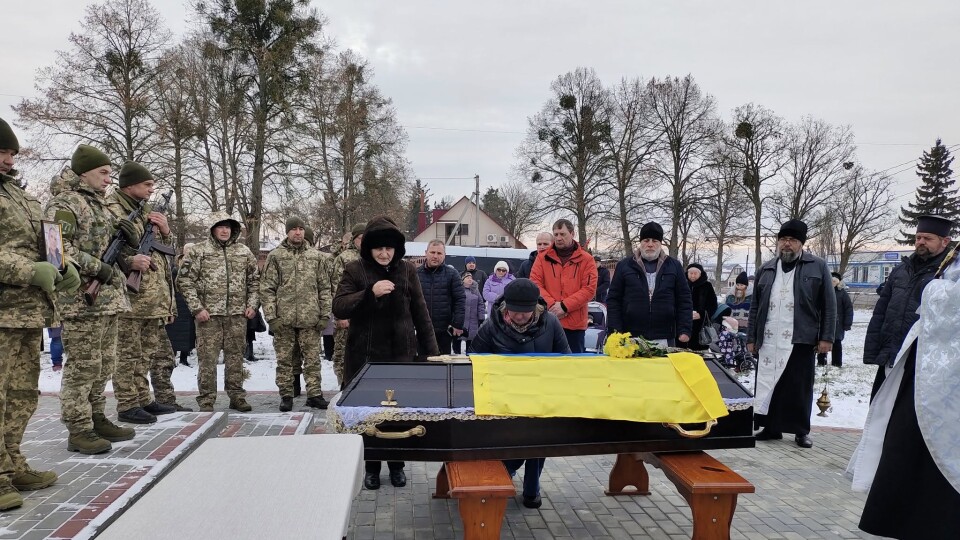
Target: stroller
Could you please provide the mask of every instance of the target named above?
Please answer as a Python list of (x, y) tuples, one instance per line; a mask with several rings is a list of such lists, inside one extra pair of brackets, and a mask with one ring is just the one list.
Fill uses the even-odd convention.
[(720, 304), (712, 317), (712, 321), (721, 337), (719, 341), (709, 345), (709, 349), (714, 355), (725, 367), (733, 369), (737, 373), (756, 369), (758, 363), (746, 346), (747, 337), (745, 333), (732, 329), (728, 329), (723, 326), (723, 320), (730, 317), (732, 310), (727, 304)]
[(604, 304), (597, 302), (589, 302), (587, 307), (588, 311), (588, 326), (586, 330), (584, 339), (585, 351), (589, 353), (602, 354), (607, 332), (606, 327), (607, 310)]

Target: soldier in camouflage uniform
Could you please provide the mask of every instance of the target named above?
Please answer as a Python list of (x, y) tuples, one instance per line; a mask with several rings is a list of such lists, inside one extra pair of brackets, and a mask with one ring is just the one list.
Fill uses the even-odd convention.
[[(124, 422), (147, 424), (156, 422), (156, 415), (172, 413), (178, 411), (169, 376), (175, 359), (164, 326), (176, 316), (176, 306), (173, 294), (173, 278), (169, 259), (166, 255), (156, 250), (148, 255), (140, 254), (128, 247), (124, 253), (125, 264), (132, 269), (142, 271), (139, 292), (128, 291), (132, 310), (120, 316), (119, 323), (118, 362), (113, 381), (119, 419)], [(122, 166), (119, 176), (119, 188), (108, 197), (108, 207), (117, 220), (126, 217), (154, 193), (155, 180), (149, 171), (136, 162), (127, 162)], [(165, 216), (144, 205), (134, 223), (139, 228), (156, 227), (159, 233), (155, 240), (167, 245), (172, 245), (173, 239)], [(155, 387), (159, 387), (167, 404), (151, 396), (148, 372)], [(169, 364), (170, 370), (159, 370)], [(158, 367), (153, 367), (154, 357)]]
[[(345, 266), (349, 263), (359, 259), (359, 250), (366, 224), (356, 224), (352, 230), (352, 242), (338, 255), (332, 260), (330, 273), (331, 285), (331, 293), (334, 295), (342, 277)], [(346, 348), (349, 325), (349, 320), (337, 320), (334, 335), (334, 348), (333, 361), (335, 373), (342, 389), (344, 364), (344, 353)]]
[(307, 394), (306, 406), (324, 409), (328, 406), (321, 393), (320, 354), (321, 333), (329, 318), (332, 299), (327, 271), (319, 252), (304, 241), (304, 223), (300, 217), (291, 217), (286, 222), (287, 238), (267, 256), (260, 287), (264, 315), (274, 333), (274, 346), (277, 357), (276, 380), (281, 399), (280, 411), (291, 411), (293, 404), (293, 354), (294, 344), (299, 345), (303, 360)]
[(230, 399), (230, 408), (244, 413), (253, 409), (245, 400), (243, 360), (246, 343), (247, 320), (254, 318), (259, 306), (258, 294), (260, 277), (256, 258), (247, 246), (237, 241), (241, 231), (240, 223), (224, 212), (214, 212), (209, 219), (210, 235), (207, 241), (195, 244), (184, 257), (176, 279), (176, 285), (194, 316), (196, 324), (196, 341), (198, 360), (198, 404), (201, 411), (212, 411), (217, 395), (217, 362), (221, 349), (224, 353), (225, 375), (225, 389)]
[(45, 208), (46, 219), (56, 221), (61, 225), (65, 254), (78, 265), (80, 275), (87, 280), (98, 280), (102, 285), (99, 295), (91, 306), (86, 304), (82, 289), (73, 294), (60, 293), (57, 302), (64, 320), (62, 338), (67, 360), (64, 366), (60, 397), (62, 419), (69, 431), (68, 450), (91, 454), (110, 451), (112, 442), (133, 439), (135, 430), (113, 424), (104, 414), (105, 398), (103, 394), (106, 384), (112, 377), (117, 362), (118, 314), (130, 311), (129, 303), (125, 295), (123, 274), (117, 265), (106, 264), (101, 259), (109, 244), (116, 227), (120, 227), (130, 245), (140, 240), (131, 222), (116, 222), (106, 205), (105, 191), (111, 181), (110, 159), (98, 149), (80, 144), (71, 158), (71, 164), (60, 173), (51, 186), (53, 197)]
[(15, 157), (19, 151), (19, 142), (6, 120), (0, 119), (0, 231), (4, 231), (0, 238), (0, 423), (4, 441), (0, 448), (0, 511), (22, 506), (23, 500), (19, 491), (45, 488), (55, 483), (58, 477), (53, 471), (36, 471), (31, 468), (20, 450), (20, 444), (28, 421), (37, 408), (42, 328), (54, 324), (57, 316), (53, 293), (57, 290), (73, 292), (80, 286), (80, 279), (75, 266), (67, 262), (62, 271), (41, 258), (42, 227), (40, 222), (42, 214), (39, 202), (22, 190), (16, 178)]

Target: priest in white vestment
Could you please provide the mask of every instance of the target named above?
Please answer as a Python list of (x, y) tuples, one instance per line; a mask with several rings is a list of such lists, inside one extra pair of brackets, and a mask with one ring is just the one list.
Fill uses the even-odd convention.
[(813, 447), (809, 434), (812, 407), (816, 354), (830, 352), (836, 329), (836, 299), (829, 268), (823, 260), (803, 250), (807, 235), (807, 224), (794, 218), (782, 225), (777, 236), (777, 257), (761, 266), (756, 275), (753, 299), (751, 305), (747, 339), (748, 349), (758, 358), (757, 387), (754, 406), (756, 427), (764, 428), (757, 435), (758, 440), (781, 440), (784, 432), (794, 434), (796, 445), (805, 448)]

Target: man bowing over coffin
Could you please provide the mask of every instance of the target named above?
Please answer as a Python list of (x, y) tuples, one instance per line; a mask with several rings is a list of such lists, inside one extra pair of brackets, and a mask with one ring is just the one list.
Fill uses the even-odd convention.
[(807, 225), (800, 220), (792, 219), (782, 224), (777, 236), (777, 257), (761, 266), (757, 273), (753, 301), (750, 308), (747, 343), (749, 351), (758, 356), (755, 425), (764, 429), (756, 436), (758, 440), (781, 439), (783, 432), (794, 433), (796, 445), (805, 448), (813, 447), (809, 436), (815, 367), (815, 354), (829, 352), (835, 339), (836, 302), (829, 269), (824, 261), (802, 249), (807, 236)]

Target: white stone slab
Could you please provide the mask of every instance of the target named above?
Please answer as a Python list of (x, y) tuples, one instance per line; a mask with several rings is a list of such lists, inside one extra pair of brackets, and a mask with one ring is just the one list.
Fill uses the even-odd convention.
[(150, 540), (154, 539), (203, 540), (226, 537), (233, 540), (277, 538), (319, 539), (340, 539), (346, 536), (352, 502), (360, 489), (363, 472), (363, 442), (359, 435), (322, 434), (282, 437), (254, 437), (208, 439), (98, 536), (98, 540)]

